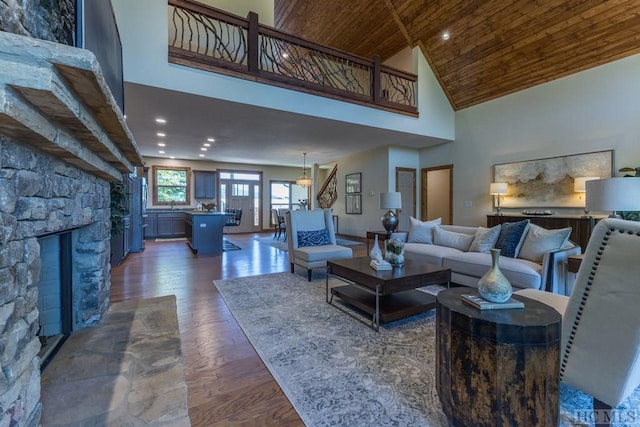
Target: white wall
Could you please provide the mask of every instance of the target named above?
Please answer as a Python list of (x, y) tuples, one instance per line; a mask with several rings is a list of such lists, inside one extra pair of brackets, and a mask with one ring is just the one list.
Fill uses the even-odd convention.
[[(382, 230), (380, 219), (384, 211), (379, 209), (379, 194), (388, 190), (388, 178), (386, 172), (389, 168), (387, 147), (358, 153), (357, 155), (335, 159), (338, 165), (337, 176), (337, 182), (338, 198), (333, 207), (333, 214), (339, 216), (339, 234), (364, 237), (367, 230)], [(345, 207), (345, 175), (353, 173), (362, 173), (362, 214), (346, 214)]]
[[(487, 189), (492, 181), (494, 164), (605, 150), (614, 148), (614, 170), (627, 166), (640, 166), (640, 78), (640, 54), (630, 57), (456, 112), (456, 141), (421, 151), (420, 160), (421, 168), (454, 163), (454, 224), (486, 225), (486, 215), (492, 211), (492, 201)], [(464, 201), (472, 201), (473, 207), (464, 207)], [(565, 213), (580, 213), (580, 210), (566, 210)]]
[(384, 62), (384, 66), (385, 65), (407, 72), (412, 73), (417, 73), (416, 65), (414, 59), (413, 49), (406, 47)]
[(112, 0), (114, 10), (123, 46), (124, 79), (128, 82), (158, 87), (226, 100), (342, 121), (450, 140), (454, 138), (454, 112), (418, 48), (414, 49), (413, 53), (419, 80), (418, 91), (419, 119), (408, 116), (271, 86), (246, 80), (208, 72), (168, 63), (168, 10), (166, 2), (155, 0)]

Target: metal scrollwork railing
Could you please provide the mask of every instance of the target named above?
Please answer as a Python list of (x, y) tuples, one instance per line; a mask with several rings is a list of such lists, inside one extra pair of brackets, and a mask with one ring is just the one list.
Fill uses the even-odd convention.
[(168, 0), (169, 10), (169, 62), (219, 72), (320, 95), (417, 116), (415, 87), (417, 76), (381, 65), (378, 57), (370, 60), (325, 47), (259, 24), (256, 13), (250, 13), (246, 20), (192, 0)]
[(281, 39), (268, 35), (261, 35), (260, 39), (259, 60), (261, 70), (284, 76), (298, 79), (307, 83), (316, 84), (368, 97), (370, 88), (370, 70), (364, 65), (320, 51), (312, 49)]
[(384, 69), (381, 73), (381, 94), (382, 98), (389, 102), (401, 104), (409, 106), (415, 106), (415, 85), (413, 81), (408, 78), (398, 74), (387, 72)]
[(332, 170), (316, 197), (319, 207), (325, 209), (331, 208), (337, 199), (337, 164)]
[(246, 65), (247, 59), (247, 30), (244, 25), (208, 16), (200, 12), (177, 7), (169, 6), (169, 47), (183, 50), (217, 60), (228, 62), (240, 65)]

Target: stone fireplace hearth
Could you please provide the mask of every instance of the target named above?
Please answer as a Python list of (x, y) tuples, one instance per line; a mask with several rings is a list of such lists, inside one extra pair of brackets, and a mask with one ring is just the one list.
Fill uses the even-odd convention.
[(39, 424), (42, 408), (40, 400), (38, 283), (41, 269), (49, 267), (41, 263), (38, 237), (73, 229), (74, 241), (72, 255), (73, 282), (71, 330), (78, 330), (98, 323), (109, 306), (110, 276), (110, 181), (117, 181), (143, 163), (132, 136), (106, 84), (94, 55), (85, 50), (0, 31), (0, 364), (0, 425), (35, 426)]

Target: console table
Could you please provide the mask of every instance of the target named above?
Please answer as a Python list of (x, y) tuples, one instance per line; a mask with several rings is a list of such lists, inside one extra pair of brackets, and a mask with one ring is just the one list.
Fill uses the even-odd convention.
[(561, 315), (554, 309), (540, 302), (517, 295), (514, 297), (525, 303), (525, 308), (513, 309), (480, 310), (461, 301), (461, 294), (467, 293), (478, 294), (476, 289), (464, 287), (444, 290), (437, 295), (436, 310), (436, 386), (444, 412), (452, 426), (494, 427), (499, 426), (557, 426), (559, 419), (559, 362), (561, 323)]
[(533, 215), (505, 213), (501, 215), (495, 214), (491, 214), (487, 215), (487, 226), (490, 227), (507, 222), (513, 222), (525, 219), (529, 219), (531, 223), (538, 225), (547, 229), (555, 229), (571, 227), (570, 239), (581, 247), (584, 253), (590, 236), (594, 226), (597, 221), (606, 216), (591, 216), (587, 217), (579, 215), (561, 215), (557, 214), (549, 215)]

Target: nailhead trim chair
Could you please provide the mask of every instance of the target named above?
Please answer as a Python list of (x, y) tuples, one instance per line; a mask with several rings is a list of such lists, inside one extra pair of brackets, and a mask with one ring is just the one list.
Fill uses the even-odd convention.
[(561, 381), (592, 396), (594, 400), (594, 409), (599, 425), (608, 425), (607, 421), (611, 416), (611, 409), (620, 405), (640, 384), (640, 222), (608, 218), (599, 221), (592, 233), (571, 294), (567, 297), (542, 291), (529, 289), (516, 292), (516, 296), (521, 295), (538, 300), (555, 308), (563, 315), (560, 369)]
[[(288, 232), (288, 252), (291, 268), (291, 273), (294, 273), (295, 264), (307, 269), (308, 281), (311, 281), (312, 273), (312, 269), (317, 268), (326, 268), (326, 261), (335, 259), (350, 258), (353, 256), (352, 249), (347, 247), (336, 244), (335, 232), (331, 212), (328, 208), (320, 210), (302, 210), (290, 211), (286, 213), (285, 218), (286, 228)], [(303, 246), (299, 245), (298, 233), (322, 230), (326, 229), (328, 234), (330, 244)]]

